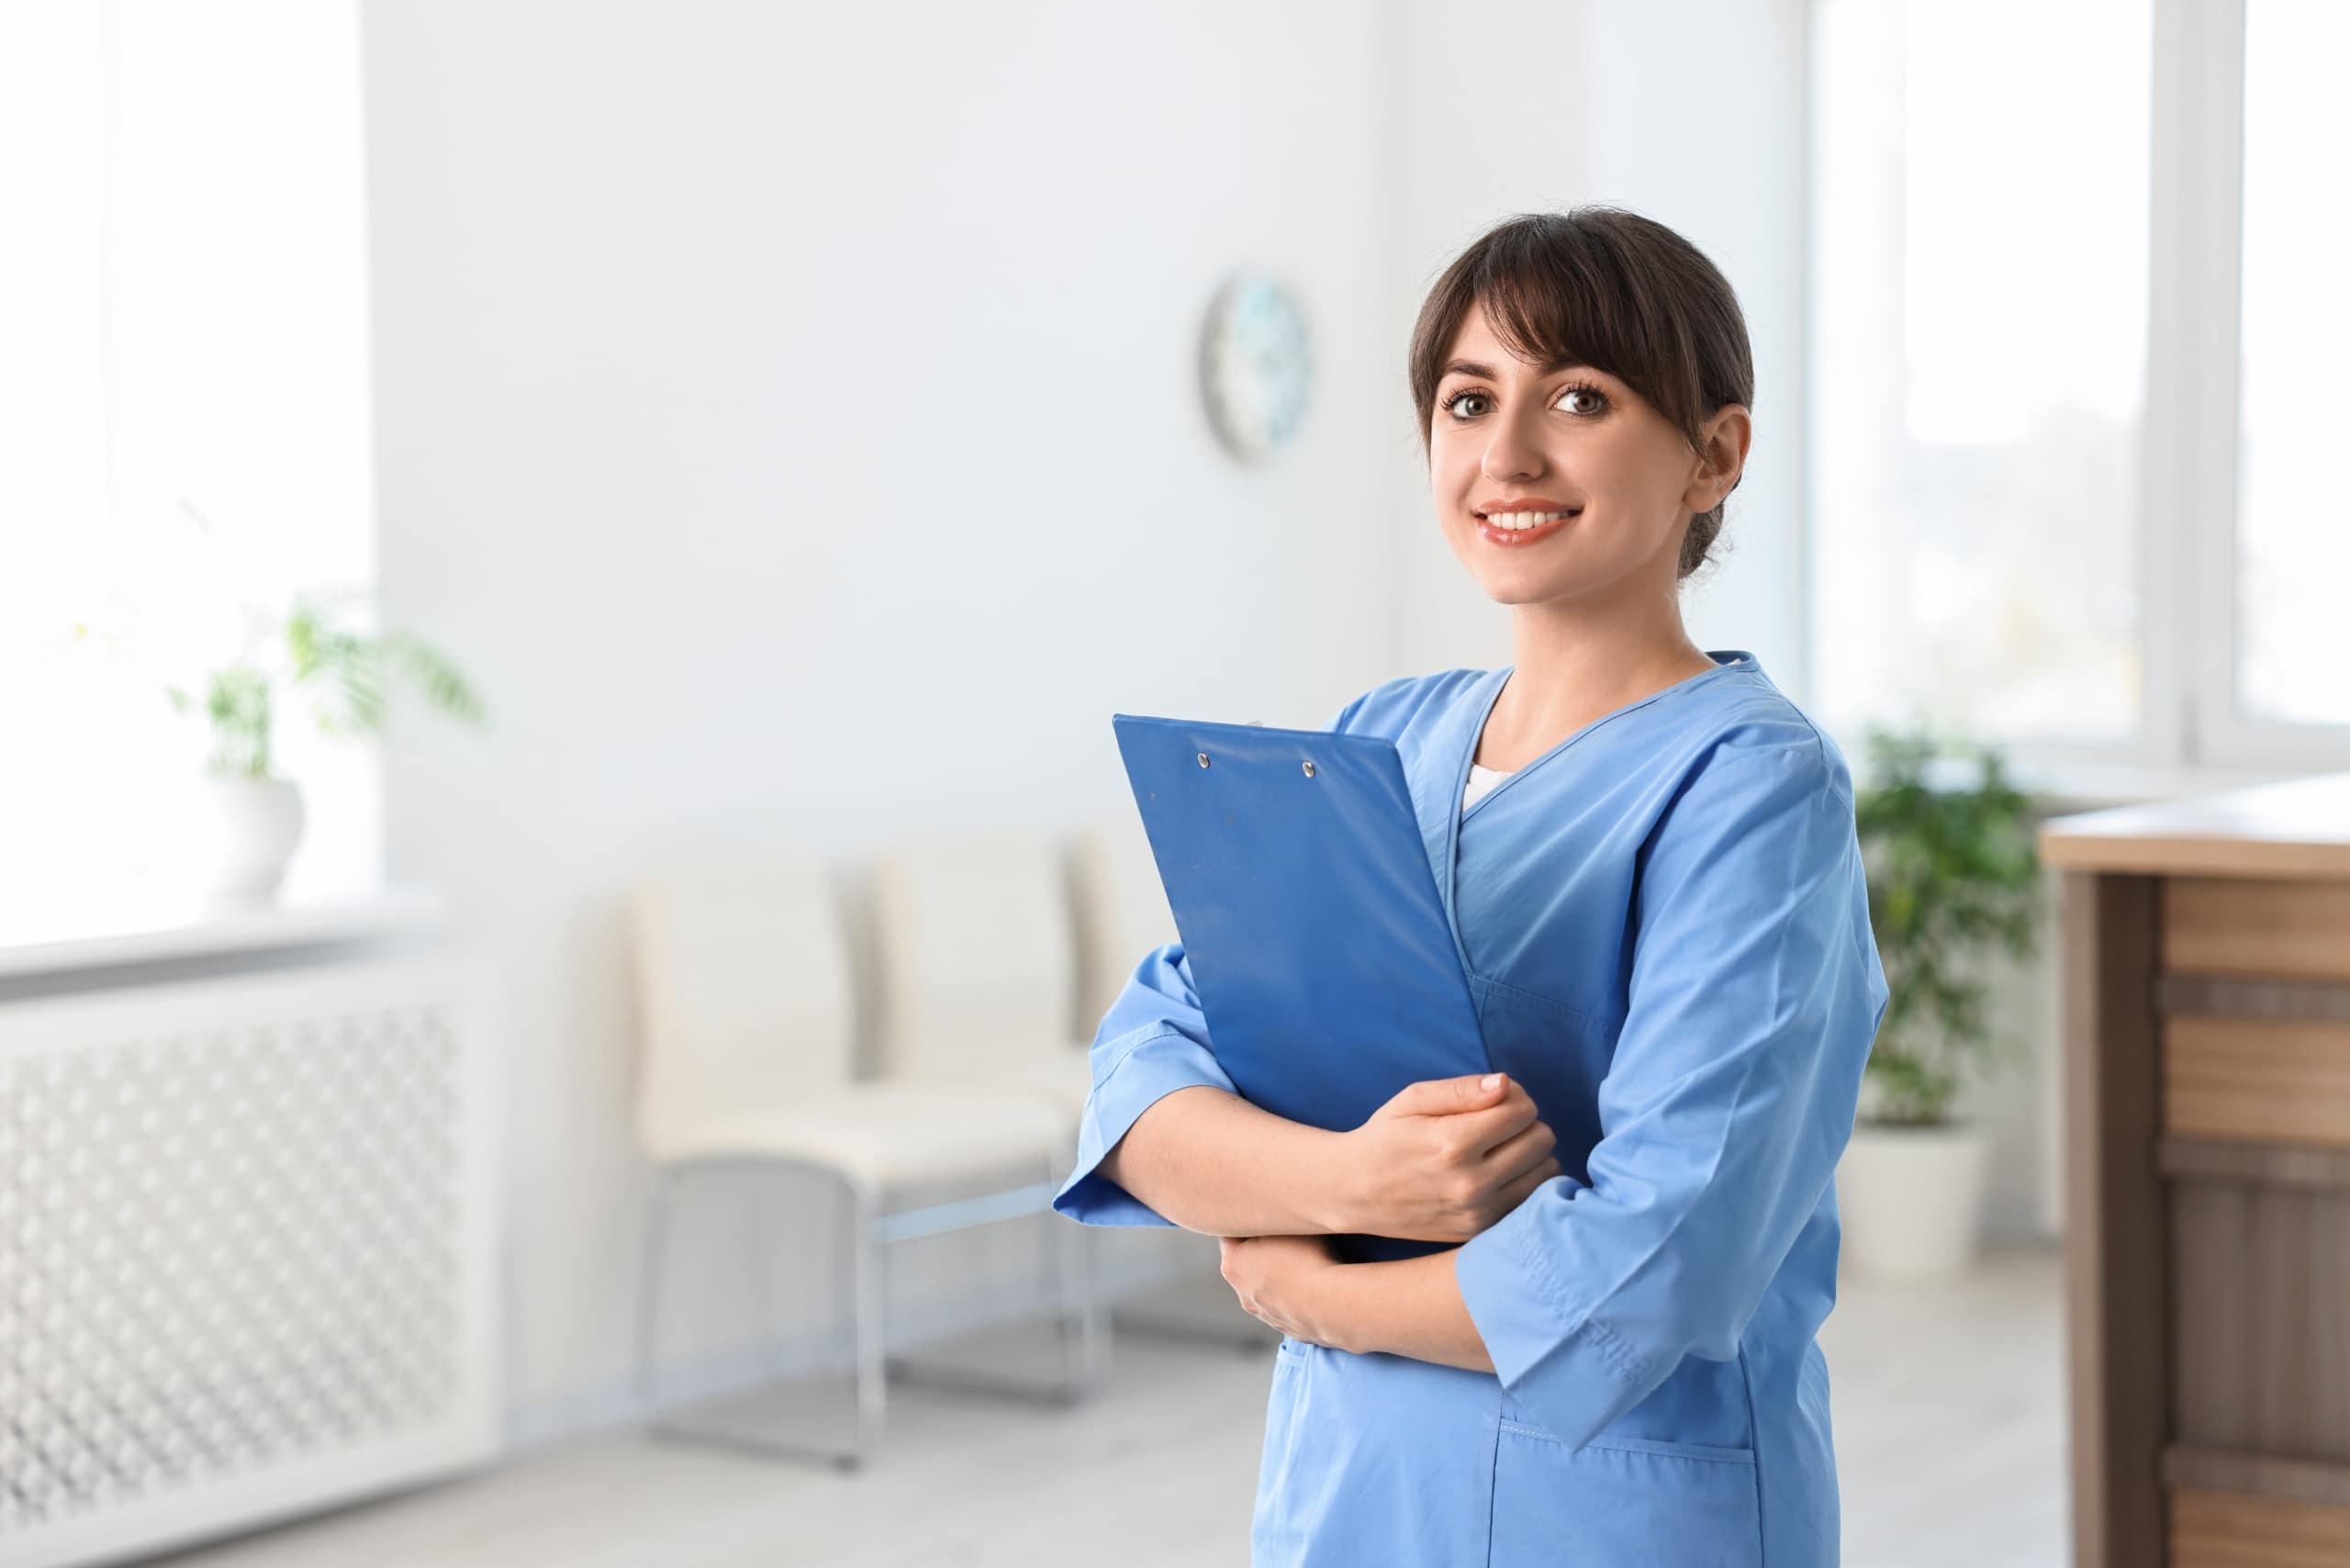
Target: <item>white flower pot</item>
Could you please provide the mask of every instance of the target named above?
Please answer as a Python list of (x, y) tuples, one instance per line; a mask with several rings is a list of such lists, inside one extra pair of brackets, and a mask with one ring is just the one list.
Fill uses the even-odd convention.
[(207, 775), (199, 785), (196, 823), (203, 841), (197, 846), (196, 872), (199, 890), (207, 897), (225, 902), (265, 902), (274, 895), (305, 825), (305, 811), (299, 786), (285, 778)]
[(1836, 1193), (1845, 1249), (1854, 1271), (1864, 1279), (1886, 1282), (1916, 1282), (1949, 1279), (1963, 1272), (1975, 1255), (1987, 1177), (1987, 1138), (1979, 1129), (1963, 1123), (1919, 1126), (1858, 1123), (1838, 1169)]

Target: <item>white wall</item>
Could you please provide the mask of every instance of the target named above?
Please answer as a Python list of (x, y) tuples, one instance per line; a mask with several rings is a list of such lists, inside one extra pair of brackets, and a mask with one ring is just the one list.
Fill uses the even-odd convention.
[(1393, 251), (1377, 328), (1385, 392), (1378, 431), (1402, 556), (1397, 587), (1398, 653), (1404, 666), (1416, 670), (1499, 666), (1512, 657), (1507, 610), (1483, 598), (1446, 544), (1435, 515), (1405, 375), (1408, 339), (1427, 290), (1460, 252), (1494, 221), (1516, 211), (1566, 208), (1595, 197), (1588, 172), (1586, 7), (1536, 0), (1454, 6), (1398, 3), (1390, 7), (1385, 165), (1391, 172)]
[[(509, 979), (510, 1393), (518, 1434), (553, 1430), (612, 1410), (625, 1363), (643, 1176), (627, 1135), (632, 1043), (619, 916), (625, 881), (652, 857), (693, 845), (799, 846), (835, 862), (854, 909), (860, 852), (901, 832), (982, 824), (1063, 831), (1092, 813), (1131, 810), (1107, 723), (1116, 709), (1317, 723), (1393, 664), (1387, 485), (1363, 456), (1367, 431), (1394, 409), (1401, 350), (1365, 330), (1381, 282), (1378, 33), (1354, 5), (855, 6), (397, 0), (364, 9), (384, 613), (440, 640), (485, 686), (497, 729), (483, 739), (420, 719), (388, 750), (389, 871), (443, 889)], [(1215, 448), (1194, 394), (1197, 320), (1225, 268), (1249, 262), (1293, 278), (1314, 319), (1320, 378), (1298, 444), (1264, 472), (1239, 469)], [(1035, 1243), (1018, 1236), (984, 1269), (948, 1238), (903, 1271), (910, 1314), (958, 1273), (1017, 1280)], [(742, 1301), (721, 1238), (688, 1238), (677, 1300)], [(779, 1311), (787, 1332), (825, 1321), (815, 1281), (787, 1280)], [(679, 1327), (678, 1358), (717, 1353), (744, 1330), (717, 1318)], [(818, 1246), (824, 1216), (781, 1199), (778, 1212)]]

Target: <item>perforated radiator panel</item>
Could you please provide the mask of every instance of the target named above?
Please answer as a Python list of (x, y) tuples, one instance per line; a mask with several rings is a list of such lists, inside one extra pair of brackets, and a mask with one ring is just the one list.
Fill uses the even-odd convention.
[(252, 977), (0, 1007), (0, 1564), (78, 1562), (207, 1535), (469, 1462), (487, 1450), (495, 1422), (489, 1368), (485, 1083), (461, 969), (410, 961)]

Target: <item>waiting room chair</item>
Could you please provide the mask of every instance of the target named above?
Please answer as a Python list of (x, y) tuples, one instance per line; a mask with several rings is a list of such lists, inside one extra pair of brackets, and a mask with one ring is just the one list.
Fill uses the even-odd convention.
[[(958, 1082), (856, 1078), (854, 989), (844, 931), (822, 868), (790, 857), (744, 857), (673, 864), (639, 879), (630, 909), (642, 1030), (635, 1132), (656, 1170), (643, 1241), (635, 1372), (638, 1394), (651, 1411), (669, 1210), (700, 1176), (746, 1169), (801, 1170), (826, 1178), (849, 1208), (848, 1316), (854, 1339), (857, 1417), (854, 1442), (842, 1449), (653, 1420), (653, 1434), (853, 1467), (870, 1459), (881, 1433), (890, 1366), (885, 1345), (884, 1249), (898, 1241), (1045, 1212), (1070, 1158), (1065, 1114), (1033, 1092)], [(1090, 1389), (1100, 1355), (1082, 1249), (1065, 1243), (1058, 1250), (1061, 1320), (1070, 1370), (1067, 1381), (1046, 1385), (994, 1384), (1004, 1392), (1070, 1401)], [(947, 1186), (965, 1196), (906, 1208), (904, 1194)]]
[[(871, 864), (873, 922), (880, 991), (877, 1033), (881, 1073), (898, 1082), (973, 1085), (991, 1092), (1029, 1094), (1057, 1115), (1067, 1140), (1060, 1175), (1074, 1166), (1079, 1125), (1090, 1089), (1089, 1043), (1071, 1027), (1076, 963), (1068, 883), (1058, 847), (1046, 836), (1015, 830), (908, 838), (877, 851)], [(1100, 1379), (1107, 1363), (1106, 1326), (1089, 1282), (1073, 1332), (1073, 1377), (1080, 1393)], [(1085, 1228), (1055, 1217), (1051, 1238), (1068, 1268), (1091, 1280), (1092, 1244)], [(983, 1375), (900, 1361), (891, 1369), (929, 1383), (981, 1388), (1002, 1386)]]
[(1058, 846), (1041, 834), (1000, 832), (902, 842), (876, 855), (873, 868), (874, 911), (882, 991), (879, 1036), (886, 1073), (908, 1081), (971, 1082), (1027, 1091), (1063, 1114), (1074, 1155), (1076, 1128), (1090, 1092), (1089, 1036), (1075, 1027), (1076, 946), (1067, 876)]

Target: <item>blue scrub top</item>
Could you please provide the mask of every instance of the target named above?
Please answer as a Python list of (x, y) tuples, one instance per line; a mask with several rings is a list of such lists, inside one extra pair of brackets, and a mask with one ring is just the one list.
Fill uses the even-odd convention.
[[(1458, 670), (1387, 681), (1348, 702), (1331, 727), (1396, 742), (1493, 1065), (1521, 1081), (1557, 1137), (1561, 1173), (1453, 1254), (1460, 1290), (1497, 1374), (1283, 1340), (1275, 1360), (1252, 1532), (1255, 1565), (1828, 1565), (1839, 1562), (1839, 1512), (1826, 1364), (1814, 1335), (1834, 1302), (1839, 1232), (1832, 1173), (1851, 1132), (1864, 1061), (1889, 995), (1871, 931), (1847, 762), (1745, 651), (1712, 651), (1715, 666), (1598, 718), (1460, 809), (1476, 741), (1510, 670)], [(1145, 956), (1097, 1029), (1077, 1167), (1055, 1201), (1060, 1213), (1093, 1225), (1169, 1224), (1095, 1170), (1144, 1109), (1173, 1089), (1232, 1083), (1218, 1066), (1180, 942)]]

